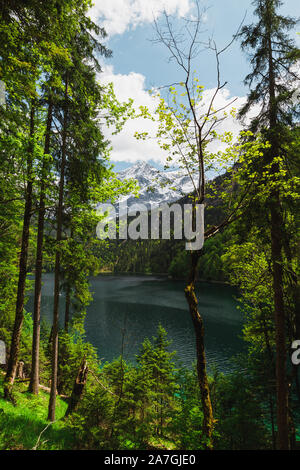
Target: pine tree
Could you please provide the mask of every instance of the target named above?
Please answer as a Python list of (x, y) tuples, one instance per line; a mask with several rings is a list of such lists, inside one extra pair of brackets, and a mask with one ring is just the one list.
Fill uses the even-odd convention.
[[(19, 263), (19, 270), (15, 318), (5, 382), (5, 396), (10, 398), (16, 371), (24, 313), (24, 308), (30, 232), (35, 191), (35, 172), (39, 164), (42, 143), (40, 137), (42, 125), (39, 121), (40, 101), (40, 88), (48, 71), (49, 62), (55, 55), (64, 56), (57, 39), (57, 31), (59, 23), (56, 17), (61, 2), (48, 2), (45, 9), (35, 2), (28, 2), (1, 2), (1, 23), (0, 27), (1, 43), (6, 44), (1, 53), (1, 78), (6, 85), (7, 95), (7, 108), (12, 111), (12, 119), (19, 123), (21, 119), (26, 120), (28, 129), (27, 140), (24, 150), (26, 165), (24, 177), (25, 185), (25, 202), (23, 216), (23, 225)], [(70, 2), (65, 2), (67, 9)]]
[[(51, 390), (48, 416), (50, 420), (54, 421), (58, 365), (58, 337), (59, 297), (61, 289), (65, 286), (67, 294), (65, 329), (69, 327), (71, 300), (76, 299), (81, 314), (90, 299), (87, 277), (93, 270), (93, 240), (97, 221), (95, 208), (98, 202), (115, 198), (131, 184), (121, 184), (107, 167), (108, 143), (104, 138), (101, 127), (103, 123), (102, 110), (108, 125), (114, 125), (117, 133), (121, 128), (131, 107), (131, 102), (121, 105), (116, 99), (111, 85), (106, 88), (100, 86), (97, 80), (101, 69), (97, 59), (97, 53), (109, 57), (112, 52), (95, 39), (91, 33), (104, 38), (106, 33), (92, 22), (86, 15), (86, 3), (82, 2), (82, 10), (76, 11), (75, 17), (77, 28), (68, 40), (68, 45), (70, 65), (60, 70), (64, 89), (59, 91), (59, 97), (54, 106), (54, 115), (58, 127), (57, 142), (54, 152), (56, 171), (59, 176), (58, 199), (56, 214), (55, 265), (52, 349), (52, 367)], [(76, 248), (75, 252), (70, 252), (71, 247)], [(98, 263), (94, 266), (96, 271)]]
[(48, 157), (50, 150), (50, 145), (53, 105), (50, 97), (48, 104), (44, 150), (44, 159), (42, 165), (40, 188), (40, 194), (38, 216), (37, 249), (36, 249), (35, 282), (34, 302), (33, 323), (32, 357), (31, 378), (29, 387), (29, 391), (37, 395), (39, 391), (39, 360), (40, 338), (40, 323), (41, 301), (42, 276), (43, 262), (43, 251), (44, 233), (46, 186), (47, 174), (49, 170)]
[(140, 366), (141, 379), (144, 389), (144, 400), (149, 394), (148, 411), (151, 424), (152, 423), (154, 435), (163, 436), (165, 426), (172, 413), (174, 405), (174, 394), (176, 389), (175, 378), (175, 365), (172, 359), (175, 353), (168, 350), (171, 342), (167, 340), (167, 333), (161, 324), (157, 329), (157, 335), (153, 338), (152, 342), (147, 338), (143, 343), (141, 349), (137, 357), (137, 361)]
[(288, 449), (289, 445), (288, 430), (288, 394), (286, 374), (286, 323), (283, 286), (283, 241), (285, 237), (284, 219), (282, 210), (280, 182), (280, 162), (284, 155), (282, 143), (285, 135), (285, 126), (291, 125), (296, 114), (294, 104), (295, 91), (299, 78), (294, 70), (293, 66), (299, 58), (299, 52), (287, 32), (297, 23), (294, 19), (280, 15), (279, 8), (283, 3), (279, 0), (254, 0), (255, 14), (258, 18), (258, 22), (250, 26), (244, 26), (241, 32), (243, 49), (252, 51), (250, 55), (252, 70), (244, 81), (251, 87), (256, 84), (251, 90), (246, 104), (241, 111), (242, 116), (255, 104), (259, 105), (260, 111), (252, 121), (251, 130), (256, 131), (261, 130), (266, 140), (270, 141), (270, 148), (265, 153), (265, 158), (262, 170), (267, 176), (265, 185), (269, 192), (267, 206), (271, 220), (271, 242), (275, 327), (276, 333), (276, 361), (277, 407), (278, 443), (279, 449)]

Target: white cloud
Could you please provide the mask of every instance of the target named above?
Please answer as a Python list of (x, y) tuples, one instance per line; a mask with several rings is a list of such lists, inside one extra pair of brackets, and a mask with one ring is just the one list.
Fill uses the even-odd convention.
[(152, 22), (159, 17), (164, 9), (169, 14), (176, 15), (182, 17), (188, 14), (192, 7), (192, 0), (106, 0), (94, 0), (94, 5), (90, 11), (91, 18), (97, 23), (104, 27), (109, 35), (122, 34), (127, 30), (136, 28), (139, 25)]
[[(111, 159), (117, 161), (123, 161), (134, 162), (138, 160), (155, 160), (163, 163), (166, 157), (166, 153), (160, 149), (156, 139), (151, 138), (144, 141), (138, 141), (134, 136), (135, 132), (148, 132), (150, 137), (156, 135), (157, 125), (148, 119), (141, 118), (128, 120), (120, 133), (112, 136), (108, 130), (105, 135), (111, 140), (113, 148)], [(114, 90), (119, 101), (127, 101), (131, 97), (134, 101), (134, 107), (137, 111), (140, 106), (146, 106), (150, 113), (154, 113), (158, 103), (157, 99), (151, 96), (145, 88), (145, 77), (141, 74), (133, 72), (127, 75), (118, 74), (114, 74), (112, 66), (104, 67), (100, 82), (105, 84), (111, 82), (114, 84)]]
[[(140, 118), (127, 121), (123, 130), (117, 135), (111, 135), (109, 131), (105, 132), (107, 137), (111, 140), (113, 148), (111, 159), (117, 161), (135, 162), (138, 160), (153, 160), (163, 164), (166, 162), (167, 153), (160, 148), (155, 136), (157, 128), (157, 124), (147, 119)], [(145, 77), (141, 74), (133, 72), (127, 75), (115, 74), (112, 66), (106, 66), (101, 76), (101, 83), (106, 83), (113, 82), (116, 95), (119, 101), (126, 101), (131, 97), (134, 101), (134, 108), (137, 109), (141, 106), (146, 106), (153, 115), (159, 101), (149, 94), (145, 87)], [(215, 109), (223, 108), (228, 105), (227, 112), (233, 107), (239, 109), (245, 102), (247, 97), (239, 97), (231, 96), (230, 91), (224, 87), (218, 94), (215, 100), (214, 105)], [(234, 118), (229, 115), (216, 129), (220, 134), (226, 131), (231, 131), (236, 138), (243, 126)], [(216, 89), (206, 89), (203, 95), (203, 105), (205, 111)], [(134, 137), (135, 131), (142, 132), (148, 132), (150, 138), (143, 141), (139, 141)], [(218, 142), (210, 147), (212, 151), (216, 151), (220, 149), (220, 143)], [(254, 116), (258, 109), (253, 109), (249, 118)], [(232, 105), (229, 104), (234, 100)]]
[[(246, 97), (231, 96), (230, 90), (228, 88), (224, 88), (219, 90), (213, 102), (213, 108), (216, 110), (220, 110), (216, 115), (218, 119), (223, 119), (225, 111), (227, 113), (227, 117), (218, 123), (215, 127), (216, 132), (221, 135), (226, 132), (230, 131), (233, 135), (234, 140), (237, 138), (242, 128), (242, 126), (238, 119), (231, 116), (230, 111), (234, 107), (237, 111), (246, 103)], [(198, 112), (204, 114), (207, 112), (209, 104), (213, 98), (216, 91), (216, 88), (203, 90), (203, 109)], [(209, 150), (216, 152), (219, 150), (225, 150), (227, 144), (222, 144), (217, 140), (209, 145)], [(208, 129), (211, 124), (209, 120), (207, 127)], [(250, 115), (248, 117), (249, 120)]]

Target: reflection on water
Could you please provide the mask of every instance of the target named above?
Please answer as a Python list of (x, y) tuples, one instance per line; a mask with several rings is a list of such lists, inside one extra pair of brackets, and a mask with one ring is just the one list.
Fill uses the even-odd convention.
[[(195, 358), (195, 343), (193, 327), (189, 314), (184, 293), (184, 283), (180, 281), (172, 281), (164, 277), (140, 276), (102, 276), (91, 279), (91, 283), (94, 300), (88, 307), (85, 324), (87, 340), (97, 348), (99, 357), (109, 361), (121, 353), (122, 330), (125, 324), (125, 358), (133, 360), (143, 339), (155, 335), (159, 322), (168, 331), (168, 336), (172, 341), (171, 349), (177, 351), (178, 357), (182, 364), (190, 366)], [(221, 370), (227, 371), (231, 366), (229, 360), (233, 355), (241, 351), (243, 344), (240, 338), (242, 324), (241, 313), (236, 307), (236, 302), (234, 298), (236, 291), (231, 287), (218, 284), (200, 283), (197, 288), (199, 300), (199, 307), (204, 319), (205, 327), (205, 341), (208, 365), (216, 364)], [(53, 294), (53, 274), (45, 274), (42, 301), (42, 316), (50, 322), (52, 318)], [(64, 300), (62, 294), (61, 299), (61, 311), (63, 312)], [(32, 308), (31, 298), (27, 307)]]

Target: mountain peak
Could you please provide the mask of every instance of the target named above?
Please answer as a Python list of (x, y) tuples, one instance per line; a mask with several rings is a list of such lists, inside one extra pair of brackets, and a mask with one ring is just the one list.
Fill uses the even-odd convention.
[(137, 178), (148, 175), (149, 178), (155, 176), (160, 171), (146, 162), (141, 160), (139, 160), (136, 162), (130, 167), (126, 169), (119, 172), (119, 176), (128, 178)]
[(158, 171), (158, 170), (148, 163), (146, 161), (139, 160), (130, 168), (132, 168), (136, 169), (140, 171), (147, 170), (152, 170)]
[(135, 164), (134, 166), (143, 167), (148, 166), (146, 167), (150, 166), (148, 163), (142, 160), (138, 160)]
[(161, 171), (157, 169), (145, 161), (139, 160), (132, 166), (118, 173), (120, 180), (132, 179), (130, 178), (137, 180), (140, 189), (138, 199), (131, 195), (127, 195), (121, 198), (122, 202), (126, 200), (128, 208), (132, 203), (142, 203), (147, 205), (158, 206), (163, 203), (167, 202), (170, 203), (180, 199), (183, 195), (191, 193), (193, 190), (192, 180), (181, 170), (175, 170), (171, 172)]

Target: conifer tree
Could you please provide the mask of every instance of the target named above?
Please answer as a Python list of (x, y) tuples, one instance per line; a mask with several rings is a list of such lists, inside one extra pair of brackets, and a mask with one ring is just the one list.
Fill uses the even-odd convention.
[[(62, 286), (62, 272), (65, 268), (65, 284), (67, 295), (65, 326), (66, 330), (69, 324), (70, 304), (73, 293), (83, 307), (89, 299), (87, 276), (92, 271), (91, 262), (94, 258), (87, 244), (95, 235), (97, 203), (118, 197), (121, 192), (132, 187), (131, 183), (121, 184), (108, 168), (108, 144), (103, 135), (101, 127), (104, 121), (109, 125), (114, 125), (117, 133), (130, 113), (131, 102), (122, 104), (118, 102), (110, 85), (106, 89), (98, 84), (98, 74), (102, 71), (96, 56), (100, 53), (108, 58), (112, 52), (94, 38), (93, 34), (105, 38), (105, 31), (97, 26), (86, 16), (87, 8), (86, 2), (82, 2), (82, 9), (76, 12), (77, 27), (67, 42), (70, 64), (60, 71), (64, 88), (54, 107), (55, 120), (58, 126), (57, 143), (55, 150), (56, 171), (59, 176), (56, 222), (54, 296), (52, 346), (52, 364), (51, 387), (48, 416), (49, 420), (54, 421), (57, 383), (58, 361), (58, 341), (59, 297)], [(72, 245), (81, 241), (76, 253), (70, 253), (63, 258), (64, 247), (69, 246), (65, 251), (65, 255)], [(94, 232), (84, 233), (91, 225), (94, 221)], [(67, 268), (71, 273), (66, 273)]]
[[(45, 8), (41, 8), (41, 4), (30, 2), (1, 2), (1, 24), (0, 28), (1, 42), (6, 45), (1, 52), (1, 78), (6, 85), (7, 95), (7, 107), (13, 111), (11, 115), (13, 120), (18, 121), (21, 115), (27, 124), (27, 142), (24, 149), (26, 158), (25, 178), (23, 224), (20, 255), (15, 319), (11, 342), (5, 382), (5, 396), (10, 398), (16, 372), (22, 327), (24, 316), (24, 308), (30, 231), (35, 191), (35, 173), (38, 166), (41, 153), (42, 142), (39, 118), (40, 98), (40, 88), (48, 71), (49, 62), (54, 57), (63, 54), (58, 37), (60, 22), (56, 15), (61, 9), (61, 2), (49, 2)], [(70, 2), (65, 2), (65, 9), (68, 10)]]
[(157, 329), (157, 333), (152, 342), (147, 338), (143, 343), (141, 349), (137, 357), (137, 361), (140, 367), (140, 381), (142, 382), (144, 390), (144, 400), (149, 394), (148, 411), (145, 412), (149, 414), (148, 419), (153, 427), (153, 434), (163, 436), (165, 424), (169, 417), (174, 406), (174, 393), (176, 389), (175, 378), (175, 365), (172, 359), (175, 353), (168, 350), (171, 342), (167, 340), (167, 333), (160, 323)]
[(246, 104), (241, 111), (242, 116), (255, 104), (259, 107), (259, 111), (251, 124), (251, 131), (261, 130), (271, 147), (265, 151), (265, 157), (261, 171), (266, 175), (265, 186), (268, 196), (266, 202), (270, 217), (270, 232), (272, 260), (274, 310), (276, 341), (276, 370), (278, 445), (279, 449), (288, 449), (289, 445), (288, 414), (288, 392), (286, 374), (286, 321), (283, 286), (283, 240), (287, 238), (285, 234), (285, 224), (282, 207), (282, 188), (280, 184), (280, 173), (285, 156), (283, 148), (286, 127), (291, 125), (296, 114), (295, 103), (295, 91), (298, 85), (299, 78), (293, 66), (299, 58), (299, 51), (287, 33), (295, 26), (296, 20), (281, 15), (279, 9), (282, 4), (281, 0), (254, 0), (255, 14), (258, 18), (258, 23), (243, 27), (241, 32), (242, 42), (242, 48), (250, 52), (252, 70), (246, 78), (245, 83), (250, 85), (251, 90)]

